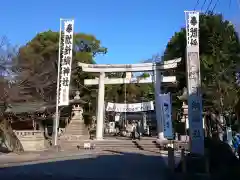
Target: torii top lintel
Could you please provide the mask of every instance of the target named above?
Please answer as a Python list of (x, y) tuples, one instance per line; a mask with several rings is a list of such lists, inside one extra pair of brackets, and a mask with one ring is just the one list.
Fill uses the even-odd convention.
[(176, 58), (178, 59), (169, 60), (158, 64), (156, 63), (149, 63), (131, 64), (92, 64), (78, 63), (78, 66), (82, 67), (82, 70), (85, 72), (136, 72), (153, 71), (158, 69), (159, 70), (163, 70), (176, 68), (178, 63), (181, 61), (181, 58)]

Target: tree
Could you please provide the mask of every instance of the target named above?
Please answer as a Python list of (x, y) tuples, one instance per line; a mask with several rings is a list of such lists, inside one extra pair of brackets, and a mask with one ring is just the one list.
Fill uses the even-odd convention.
[(11, 51), (10, 46), (6, 37), (1, 37), (0, 40), (0, 76), (3, 77), (7, 76), (9, 72), (9, 67), (13, 53)]
[[(59, 32), (47, 31), (38, 34), (30, 41), (24, 46), (20, 48), (18, 58), (16, 59), (14, 71), (17, 75), (16, 78), (18, 83), (21, 84), (21, 96), (27, 96), (27, 101), (34, 101), (39, 100), (48, 102), (55, 101), (56, 95), (57, 74), (58, 60), (59, 38)], [(106, 48), (100, 48), (100, 41), (91, 35), (76, 33), (74, 36), (73, 61), (72, 64), (72, 75), (71, 86), (72, 90), (76, 89), (80, 90), (82, 97), (85, 93), (90, 94), (89, 90), (85, 90), (88, 88), (84, 88), (83, 83), (84, 78), (91, 77), (93, 76), (88, 73), (81, 72), (77, 65), (78, 62), (82, 62), (91, 64), (95, 63), (93, 59), (93, 54), (90, 52), (81, 52), (79, 47), (82, 40), (85, 40), (91, 42), (95, 41), (95, 46), (90, 50), (96, 52), (101, 51), (106, 51)], [(88, 95), (88, 101), (90, 98)]]
[[(236, 79), (235, 72), (236, 74), (236, 69), (240, 61), (239, 54), (240, 50), (240, 46), (238, 36), (235, 30), (233, 25), (228, 21), (223, 19), (222, 14), (214, 14), (211, 13), (207, 14), (200, 14), (200, 54), (201, 72), (202, 88), (204, 100), (204, 106), (207, 107), (211, 106), (214, 109), (220, 111), (226, 111), (233, 110), (234, 107), (238, 98), (237, 94), (238, 92), (238, 87), (236, 85)], [(179, 82), (178, 87), (179, 93), (186, 85), (186, 61), (185, 57), (186, 51), (186, 31), (184, 27), (178, 32), (176, 32), (167, 45), (163, 56), (163, 60), (167, 60), (172, 59), (176, 57), (182, 57), (182, 61), (176, 70), (177, 77)]]
[(0, 37), (0, 90), (1, 88), (0, 95), (0, 103), (8, 102), (14, 99), (19, 99), (17, 92), (17, 86), (13, 85), (14, 74), (12, 71), (13, 62), (17, 55), (17, 48), (11, 45), (6, 37), (2, 37), (1, 39)]
[[(149, 101), (153, 99), (153, 84), (140, 84), (137, 83), (133, 84), (124, 84), (110, 85), (106, 85), (105, 100), (105, 101), (109, 102), (124, 103), (135, 103), (143, 101), (141, 100), (148, 101)], [(106, 76), (109, 78), (124, 78), (126, 77), (126, 73), (110, 73)], [(133, 74), (132, 76), (136, 78), (146, 78), (150, 75), (147, 73), (143, 73), (139, 75), (137, 75), (137, 76)]]
[(4, 113), (7, 107), (7, 103), (12, 100), (15, 99), (19, 99), (19, 98), (17, 94), (18, 90), (17, 91), (17, 86), (12, 86), (11, 82), (13, 74), (11, 70), (12, 63), (14, 58), (16, 57), (16, 53), (15, 48), (12, 47), (9, 43), (6, 37), (2, 37), (0, 40), (0, 93), (0, 140), (1, 138), (0, 145), (0, 151), (4, 150), (4, 146), (6, 147), (8, 151), (12, 151), (16, 152), (23, 151), (23, 148), (21, 143), (13, 131), (11, 127), (11, 123), (9, 123), (8, 117), (5, 117)]
[[(111, 85), (107, 85), (106, 88), (106, 96), (105, 100), (107, 101), (111, 101), (119, 103), (124, 103), (126, 100), (126, 103), (135, 103), (143, 101), (149, 101), (154, 100), (154, 88), (153, 83), (146, 84), (142, 84), (134, 83), (136, 84), (131, 84)], [(153, 74), (154, 73), (144, 72), (145, 73), (135, 74), (134, 72), (132, 76), (138, 79), (139, 78), (146, 78)], [(107, 75), (110, 78), (122, 78), (126, 77), (126, 73), (111, 73)], [(159, 62), (160, 58), (158, 54), (153, 56), (147, 60), (142, 61), (143, 63), (154, 62)]]

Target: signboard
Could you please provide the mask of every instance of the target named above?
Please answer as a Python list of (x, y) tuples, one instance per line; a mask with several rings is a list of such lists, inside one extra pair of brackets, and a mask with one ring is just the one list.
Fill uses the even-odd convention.
[(130, 104), (112, 103), (108, 102), (107, 104), (106, 111), (123, 112), (138, 112), (154, 110), (154, 105), (153, 101), (149, 101), (151, 102), (134, 103)]
[(185, 12), (186, 20), (186, 26), (187, 48), (187, 62), (188, 96), (188, 114), (189, 122), (190, 142), (190, 152), (198, 154), (204, 154), (204, 135), (202, 115), (202, 107), (201, 86), (200, 71), (199, 48), (199, 12), (192, 11), (190, 12)]
[(69, 91), (71, 75), (72, 54), (73, 42), (73, 36), (74, 20), (63, 20), (64, 28), (62, 36), (63, 43), (62, 41), (63, 46), (58, 49), (62, 51), (62, 55), (60, 61), (60, 73), (58, 79), (59, 77), (59, 100), (58, 105), (61, 106), (65, 106), (69, 105)]
[(160, 94), (160, 99), (162, 111), (163, 112), (162, 115), (164, 131), (164, 137), (168, 139), (172, 139), (174, 138), (173, 136), (172, 119), (172, 109), (171, 98), (170, 93), (166, 94)]

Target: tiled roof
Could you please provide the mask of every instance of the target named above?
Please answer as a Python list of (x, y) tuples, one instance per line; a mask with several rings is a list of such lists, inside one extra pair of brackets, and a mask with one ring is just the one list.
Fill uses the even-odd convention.
[[(46, 110), (47, 109), (55, 110), (56, 105), (55, 102), (51, 103), (41, 102), (30, 102), (12, 103), (7, 105), (7, 108), (6, 105), (5, 106), (4, 102), (0, 102), (0, 112), (12, 112), (18, 114), (27, 112), (29, 113), (38, 112), (42, 112)], [(80, 99), (78, 100), (73, 100), (75, 99), (71, 100), (70, 99), (70, 104), (78, 103), (81, 104), (85, 104), (86, 102)]]
[(12, 112), (17, 114), (19, 113), (30, 112), (28, 113), (39, 112), (46, 110), (44, 109), (51, 107), (49, 106), (53, 106), (45, 103), (46, 102), (25, 102), (23, 103), (13, 103), (9, 104), (9, 106), (6, 110), (5, 112)]

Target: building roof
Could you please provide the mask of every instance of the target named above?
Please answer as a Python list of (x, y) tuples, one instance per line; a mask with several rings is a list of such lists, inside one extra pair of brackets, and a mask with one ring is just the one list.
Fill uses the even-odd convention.
[[(8, 104), (4, 103), (5, 102), (0, 102), (0, 112), (11, 113), (11, 112), (17, 114), (26, 113), (43, 112), (47, 110), (50, 111), (54, 111), (56, 106), (55, 102), (50, 102), (50, 103), (38, 101), (36, 102), (16, 102)], [(86, 102), (80, 99), (73, 99), (69, 101), (69, 103), (70, 105), (75, 104), (79, 104), (81, 105), (86, 103)]]
[(5, 110), (6, 113), (11, 112), (18, 114), (25, 113), (25, 112), (27, 113), (42, 112), (49, 108), (54, 108), (55, 106), (55, 105), (44, 102), (23, 102), (21, 103), (14, 103), (8, 104), (6, 109)]

